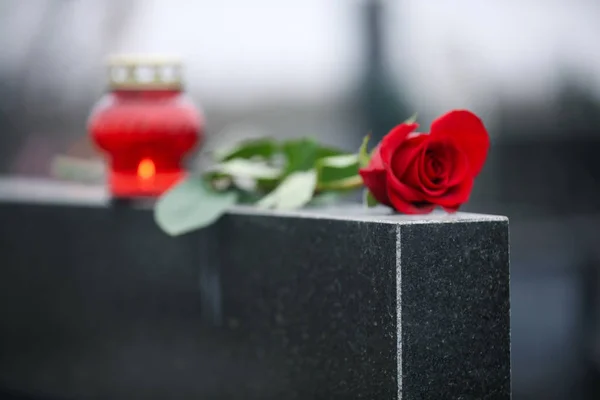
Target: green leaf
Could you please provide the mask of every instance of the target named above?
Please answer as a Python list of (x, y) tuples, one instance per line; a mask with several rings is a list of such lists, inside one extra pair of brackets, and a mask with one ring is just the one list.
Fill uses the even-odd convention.
[(364, 198), (363, 202), (366, 206), (370, 208), (374, 207), (378, 205), (378, 202), (370, 191), (367, 188), (364, 193)]
[(286, 175), (299, 171), (307, 171), (314, 168), (317, 157), (319, 151), (319, 147), (314, 139), (310, 138), (304, 138), (284, 142), (283, 147), (283, 152), (287, 160), (286, 171)]
[(359, 162), (358, 155), (354, 154), (347, 155), (341, 155), (323, 158), (317, 161), (318, 183), (329, 183), (333, 181), (340, 181), (358, 175)]
[(241, 190), (237, 190), (238, 196), (237, 204), (249, 205), (253, 205), (257, 203), (262, 197), (263, 196), (256, 192), (249, 192)]
[(354, 175), (349, 177), (341, 179), (328, 182), (320, 182), (317, 187), (318, 190), (323, 191), (349, 191), (354, 190), (365, 185), (360, 175)]
[(323, 166), (338, 168), (343, 168), (354, 165), (358, 165), (358, 155), (354, 154), (345, 154), (341, 155), (326, 157), (319, 160), (319, 164)]
[(333, 148), (325, 146), (319, 146), (317, 150), (317, 153), (316, 158), (319, 159), (327, 157), (329, 157), (341, 155), (345, 153), (343, 150)]
[(156, 222), (163, 231), (172, 236), (178, 236), (207, 226), (217, 221), (219, 217), (235, 204), (237, 200), (237, 192), (216, 192), (202, 179), (198, 177), (189, 177), (178, 184), (164, 194), (158, 201), (154, 209), (154, 217)]
[(418, 115), (419, 114), (415, 112), (413, 115), (406, 120), (405, 119), (404, 123), (409, 124), (415, 123), (417, 119)]
[(210, 172), (218, 174), (241, 178), (264, 179), (277, 179), (282, 173), (281, 169), (269, 165), (263, 161), (256, 161), (245, 159), (235, 159), (213, 166), (210, 170)]
[(358, 157), (359, 163), (359, 167), (362, 168), (366, 167), (369, 163), (371, 158), (367, 149), (368, 143), (370, 138), (370, 134), (368, 134), (368, 135), (364, 137), (361, 145), (359, 149)]
[(214, 152), (214, 159), (217, 161), (227, 161), (233, 159), (247, 159), (256, 157), (260, 157), (266, 159), (270, 158), (278, 149), (278, 146), (275, 140), (268, 138), (259, 138), (255, 139), (248, 139), (234, 145), (219, 149)]
[(304, 206), (312, 199), (316, 185), (317, 179), (317, 175), (315, 170), (309, 170), (311, 171), (295, 172), (288, 176), (278, 187), (257, 203), (257, 206), (261, 208), (270, 208), (282, 210), (296, 209)]

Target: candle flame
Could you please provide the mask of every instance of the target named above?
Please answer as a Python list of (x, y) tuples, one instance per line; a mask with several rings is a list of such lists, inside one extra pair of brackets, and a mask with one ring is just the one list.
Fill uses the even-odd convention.
[(156, 170), (154, 162), (150, 159), (146, 158), (146, 159), (141, 160), (138, 166), (137, 173), (138, 177), (143, 180), (147, 180), (152, 178), (156, 175)]

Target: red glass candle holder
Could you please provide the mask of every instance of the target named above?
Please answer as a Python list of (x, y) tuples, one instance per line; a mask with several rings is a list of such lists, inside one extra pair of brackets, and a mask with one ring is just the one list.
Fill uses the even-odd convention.
[(155, 60), (136, 58), (113, 58), (109, 64), (110, 80), (110, 91), (95, 105), (89, 120), (89, 132), (94, 142), (106, 155), (108, 167), (108, 185), (113, 197), (123, 198), (157, 196), (163, 193), (185, 176), (186, 172), (182, 165), (183, 159), (203, 138), (203, 119), (200, 113), (188, 98), (184, 94), (181, 81), (181, 65), (175, 60)]

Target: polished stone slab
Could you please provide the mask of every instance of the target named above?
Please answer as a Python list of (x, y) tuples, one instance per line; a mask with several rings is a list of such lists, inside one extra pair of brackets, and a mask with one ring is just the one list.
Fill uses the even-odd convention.
[(70, 399), (282, 399), (510, 399), (510, 355), (508, 221), (503, 217), (468, 214), (416, 216), (391, 215), (385, 210), (366, 210), (359, 207), (291, 212), (262, 212), (249, 208), (236, 208), (212, 228), (177, 238), (166, 237), (154, 224), (147, 205), (112, 205), (102, 189), (44, 182), (0, 180), (0, 319), (0, 384), (9, 389), (25, 391), (35, 396)]

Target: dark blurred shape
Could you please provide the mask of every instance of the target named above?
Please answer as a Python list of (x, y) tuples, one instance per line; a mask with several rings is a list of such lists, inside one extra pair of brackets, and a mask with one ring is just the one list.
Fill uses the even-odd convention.
[(378, 143), (389, 130), (412, 115), (415, 111), (409, 112), (404, 101), (398, 92), (396, 83), (388, 70), (386, 57), (384, 53), (385, 43), (385, 38), (383, 34), (384, 23), (382, 18), (385, 13), (386, 3), (380, 0), (368, 0), (364, 6), (365, 49), (365, 71), (361, 83), (361, 107), (364, 115), (365, 133), (371, 132), (372, 143)]
[(600, 294), (600, 261), (599, 254), (590, 253), (583, 261), (580, 265), (580, 273), (581, 281), (579, 291), (581, 295), (581, 303), (579, 319), (580, 325), (579, 333), (580, 331), (579, 349), (582, 362), (581, 368), (579, 372), (580, 381), (578, 382), (586, 400), (595, 400), (600, 398)]
[[(495, 180), (494, 203), (486, 206), (513, 216), (527, 209), (527, 217), (540, 216), (560, 216), (600, 213), (600, 163), (598, 157), (600, 153), (600, 105), (589, 90), (566, 80), (562, 85), (556, 107), (548, 107), (539, 102), (533, 103), (520, 103), (512, 100), (501, 103), (500, 134), (492, 149), (494, 161), (486, 178)], [(472, 203), (479, 203), (477, 196)]]
[(0, 399), (3, 400), (77, 400), (73, 399), (67, 398), (42, 395), (36, 395), (26, 394), (22, 392), (3, 388), (0, 387)]

